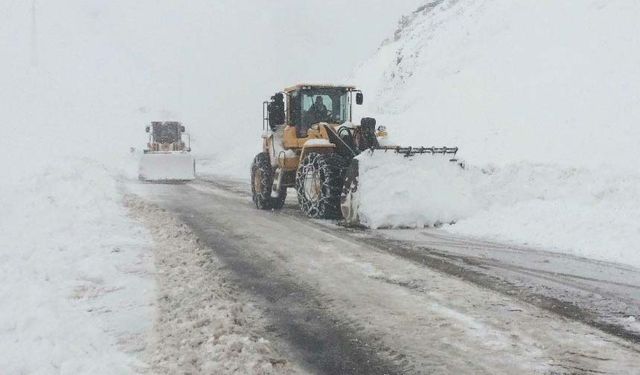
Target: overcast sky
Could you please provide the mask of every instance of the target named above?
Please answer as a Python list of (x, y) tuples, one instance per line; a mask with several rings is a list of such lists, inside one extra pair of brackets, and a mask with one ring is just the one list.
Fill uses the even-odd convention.
[[(144, 122), (154, 119), (171, 118), (185, 121), (198, 139), (207, 139), (207, 143), (241, 144), (238, 133), (259, 129), (261, 121), (261, 102), (274, 92), (297, 82), (343, 82), (360, 62), (376, 51), (381, 41), (392, 34), (401, 15), (411, 11), (425, 0), (334, 0), (312, 1), (287, 0), (273, 1), (198, 0), (184, 1), (156, 0), (82, 0), (36, 1), (35, 28), (32, 20), (31, 0), (0, 0), (0, 48), (4, 52), (0, 64), (0, 85), (11, 88), (0, 93), (0, 98), (5, 104), (2, 115), (31, 136), (30, 126), (37, 127), (39, 134), (51, 129), (59, 131), (62, 123), (82, 138), (75, 143), (86, 143), (100, 136), (128, 140), (136, 134), (143, 140)], [(122, 128), (122, 137), (115, 137), (99, 124)]]

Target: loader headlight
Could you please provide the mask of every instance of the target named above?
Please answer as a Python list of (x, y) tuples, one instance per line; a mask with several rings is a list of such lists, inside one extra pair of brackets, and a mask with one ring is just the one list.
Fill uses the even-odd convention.
[(381, 137), (382, 138), (387, 137), (387, 134), (386, 127), (381, 125), (377, 128), (376, 135), (377, 137)]

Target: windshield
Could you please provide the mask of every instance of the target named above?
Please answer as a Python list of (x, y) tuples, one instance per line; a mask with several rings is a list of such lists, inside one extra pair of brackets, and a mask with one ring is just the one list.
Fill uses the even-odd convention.
[(165, 123), (161, 124), (153, 124), (153, 137), (156, 142), (161, 143), (174, 143), (180, 141), (181, 135), (180, 129), (178, 123)]
[(321, 89), (302, 90), (302, 122), (304, 127), (308, 127), (313, 124), (320, 122), (324, 122), (341, 124), (350, 120), (350, 100), (349, 92), (343, 89), (325, 88)]

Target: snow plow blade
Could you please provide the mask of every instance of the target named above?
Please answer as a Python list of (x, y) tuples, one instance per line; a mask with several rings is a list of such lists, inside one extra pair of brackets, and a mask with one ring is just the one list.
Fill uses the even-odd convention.
[(175, 182), (195, 180), (195, 161), (190, 153), (180, 151), (178, 152), (149, 152), (142, 155), (139, 166), (139, 179), (143, 181)]
[[(389, 147), (381, 146), (363, 152), (352, 160), (345, 173), (345, 180), (341, 197), (341, 211), (346, 224), (352, 225), (376, 226), (369, 214), (377, 210), (384, 211), (393, 211), (393, 207), (399, 206), (406, 203), (407, 194), (406, 187), (413, 184), (416, 173), (424, 172), (425, 168), (432, 168), (436, 174), (441, 168), (448, 169), (454, 167), (458, 169), (464, 166), (455, 157), (458, 147)], [(361, 192), (363, 179), (365, 184), (374, 185), (377, 191), (372, 194), (372, 186), (364, 186), (367, 193), (366, 202), (362, 202)], [(415, 163), (413, 159), (422, 159), (428, 156), (428, 163)], [(377, 206), (363, 209), (362, 204)], [(441, 185), (440, 181), (434, 181), (434, 184)], [(384, 204), (385, 207), (376, 207)], [(379, 196), (382, 192), (385, 196)], [(423, 188), (429, 189), (428, 185)]]

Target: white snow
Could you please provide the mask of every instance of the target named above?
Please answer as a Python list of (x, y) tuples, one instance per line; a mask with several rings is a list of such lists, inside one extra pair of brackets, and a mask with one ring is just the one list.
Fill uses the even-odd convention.
[(148, 360), (151, 374), (170, 374), (181, 373), (204, 374), (254, 374), (258, 375), (303, 373), (297, 366), (274, 349), (272, 343), (256, 334), (256, 327), (268, 324), (256, 308), (228, 285), (224, 271), (225, 265), (215, 256), (215, 249), (204, 247), (188, 226), (178, 220), (167, 211), (135, 196), (126, 196), (126, 202), (133, 215), (145, 223), (153, 238), (158, 287), (158, 312), (145, 356)]
[[(8, 374), (120, 374), (131, 373), (142, 366), (134, 354), (144, 348), (151, 315), (154, 290), (152, 261), (147, 246), (149, 239), (143, 227), (127, 217), (127, 213), (120, 200), (117, 184), (105, 168), (91, 160), (59, 159), (34, 168), (28, 176), (0, 185), (0, 225), (2, 236), (0, 256), (0, 354), (0, 372)], [(9, 170), (8, 177), (16, 176)]]
[[(541, 246), (547, 249), (640, 266), (640, 257), (634, 249), (640, 238), (640, 153), (636, 144), (640, 138), (640, 41), (640, 3), (595, 1), (571, 2), (538, 1), (512, 2), (469, 0), (439, 0), (405, 18), (394, 37), (356, 71), (354, 82), (364, 89), (365, 105), (360, 114), (377, 117), (379, 124), (386, 125), (394, 140), (403, 145), (424, 146), (438, 145), (459, 146), (468, 167), (465, 173), (444, 171), (429, 163), (405, 162), (422, 165), (419, 172), (408, 169), (398, 188), (377, 178), (394, 173), (389, 170), (375, 169), (376, 190), (404, 199), (363, 212), (373, 226), (421, 225), (456, 220), (456, 225), (443, 227), (456, 233)], [(384, 200), (381, 194), (369, 199)]]
[(639, 234), (640, 208), (628, 202), (640, 202), (640, 176), (623, 173), (614, 170), (594, 172), (588, 169), (562, 168), (549, 164), (517, 163), (502, 167), (480, 168), (466, 165), (465, 169), (441, 156), (422, 155), (406, 158), (391, 152), (377, 152), (360, 154), (360, 204), (359, 215), (364, 224), (373, 227), (421, 227), (455, 222), (455, 225), (443, 225), (445, 230), (461, 234), (496, 239), (503, 239), (606, 261), (613, 261), (640, 267), (640, 255), (636, 249)]
[(359, 164), (359, 220), (365, 225), (375, 228), (386, 226), (405, 227), (419, 227), (455, 221), (463, 217), (467, 217), (477, 210), (480, 204), (475, 198), (470, 175), (456, 164), (449, 161), (448, 157), (424, 155), (407, 158), (390, 150), (371, 153), (367, 151), (358, 156)]
[(637, 125), (640, 114), (640, 63), (640, 25), (637, 21), (640, 10), (640, 3), (627, 1), (611, 2), (588, 0), (580, 2), (529, 1), (524, 3), (471, 0), (446, 0), (426, 14), (420, 14), (403, 28), (397, 41), (386, 44), (356, 72), (354, 81), (365, 90), (365, 113), (377, 115), (379, 124), (385, 125), (400, 143), (457, 144), (472, 163), (509, 163), (522, 160), (558, 163), (571, 166), (598, 167), (602, 164), (636, 168), (638, 164), (635, 142), (640, 131)]
[(304, 146), (307, 147), (320, 146), (324, 146), (331, 145), (331, 143), (326, 139), (310, 139), (305, 142)]
[[(398, 12), (407, 11), (422, 1), (355, 0), (346, 2), (253, 1), (249, 2), (195, 0), (182, 4), (167, 0), (37, 2), (36, 24), (31, 26), (31, 2), (10, 1), (0, 4), (0, 77), (2, 110), (0, 218), (0, 373), (131, 373), (144, 366), (136, 354), (144, 349), (155, 298), (149, 247), (152, 241), (142, 225), (128, 218), (117, 179), (136, 177), (137, 162), (128, 148), (142, 149), (145, 143), (144, 126), (151, 120), (181, 120), (190, 131), (199, 170), (248, 178), (248, 165), (261, 148), (260, 103), (278, 90), (300, 81), (339, 81), (350, 66), (377, 43)], [(464, 171), (433, 161), (403, 160), (423, 166), (397, 194), (403, 204), (392, 208), (386, 200), (380, 209), (362, 213), (372, 226), (429, 224), (458, 221), (446, 230), (535, 244), (581, 255), (639, 265), (638, 255), (632, 251), (640, 236), (640, 160), (636, 145), (640, 135), (640, 48), (640, 6), (634, 2), (505, 2), (470, 0), (446, 0), (428, 14), (406, 18), (396, 40), (388, 41), (351, 81), (365, 89), (365, 109), (389, 129), (397, 143), (459, 145), (471, 165)], [(362, 176), (363, 199), (379, 200), (393, 171), (383, 162)], [(401, 207), (409, 216), (392, 216)], [(224, 354), (227, 346), (214, 346)]]
[(170, 181), (175, 180), (191, 180), (195, 179), (195, 160), (190, 152), (164, 152), (160, 153), (146, 153), (141, 156), (139, 163), (139, 176), (145, 180), (158, 181), (166, 180)]

